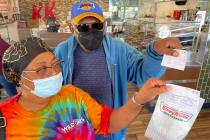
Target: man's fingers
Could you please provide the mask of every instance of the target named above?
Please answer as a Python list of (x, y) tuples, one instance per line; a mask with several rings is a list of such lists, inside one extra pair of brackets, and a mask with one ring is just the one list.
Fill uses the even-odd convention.
[(168, 44), (167, 45), (173, 49), (180, 49), (182, 45), (181, 44), (178, 38), (169, 38), (168, 40)]
[(173, 44), (172, 45), (174, 49), (180, 49), (182, 45), (181, 45), (180, 41), (176, 38), (174, 38), (172, 42)]

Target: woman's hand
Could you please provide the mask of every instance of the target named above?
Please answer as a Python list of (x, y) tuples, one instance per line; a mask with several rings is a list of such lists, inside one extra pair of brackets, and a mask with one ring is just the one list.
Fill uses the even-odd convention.
[(110, 117), (110, 120), (109, 133), (114, 133), (126, 127), (131, 121), (135, 119), (135, 118), (139, 113), (141, 109), (141, 105), (140, 106), (136, 104), (142, 104), (143, 104), (152, 100), (158, 95), (167, 91), (170, 90), (170, 87), (166, 86), (166, 85), (163, 81), (152, 78), (153, 79), (149, 79), (146, 83), (138, 92), (135, 96), (135, 98), (134, 96), (135, 102), (131, 99), (123, 106), (117, 109), (114, 109)]
[(145, 103), (150, 101), (154, 99), (155, 99), (155, 97), (170, 90), (170, 87), (165, 84), (166, 83), (162, 81), (154, 78), (150, 78), (152, 79), (149, 79), (143, 87), (139, 89), (138, 93), (137, 94), (136, 96), (135, 94), (135, 101), (139, 104), (145, 104)]

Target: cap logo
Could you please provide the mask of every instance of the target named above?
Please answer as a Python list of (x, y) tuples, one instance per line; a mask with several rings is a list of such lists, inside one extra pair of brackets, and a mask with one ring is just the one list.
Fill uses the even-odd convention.
[(81, 2), (81, 3), (79, 7), (79, 9), (85, 10), (89, 10), (95, 8), (94, 3), (92, 3), (88, 1), (85, 1)]

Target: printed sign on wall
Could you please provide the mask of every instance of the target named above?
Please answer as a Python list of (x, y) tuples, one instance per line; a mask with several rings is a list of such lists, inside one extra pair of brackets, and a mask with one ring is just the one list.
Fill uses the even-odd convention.
[(0, 13), (2, 13), (7, 14), (9, 11), (9, 7), (8, 0), (0, 0)]

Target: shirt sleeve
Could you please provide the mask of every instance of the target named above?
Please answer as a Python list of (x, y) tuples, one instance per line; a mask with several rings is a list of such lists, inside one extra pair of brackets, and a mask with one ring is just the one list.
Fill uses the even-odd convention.
[(96, 133), (99, 134), (107, 135), (108, 133), (110, 118), (111, 112), (112, 114), (112, 109), (108, 108), (107, 106), (103, 106), (96, 102), (90, 95), (79, 89), (77, 89), (77, 92), (81, 99), (80, 99), (86, 107), (86, 111), (89, 119), (90, 119), (91, 123), (94, 128)]

